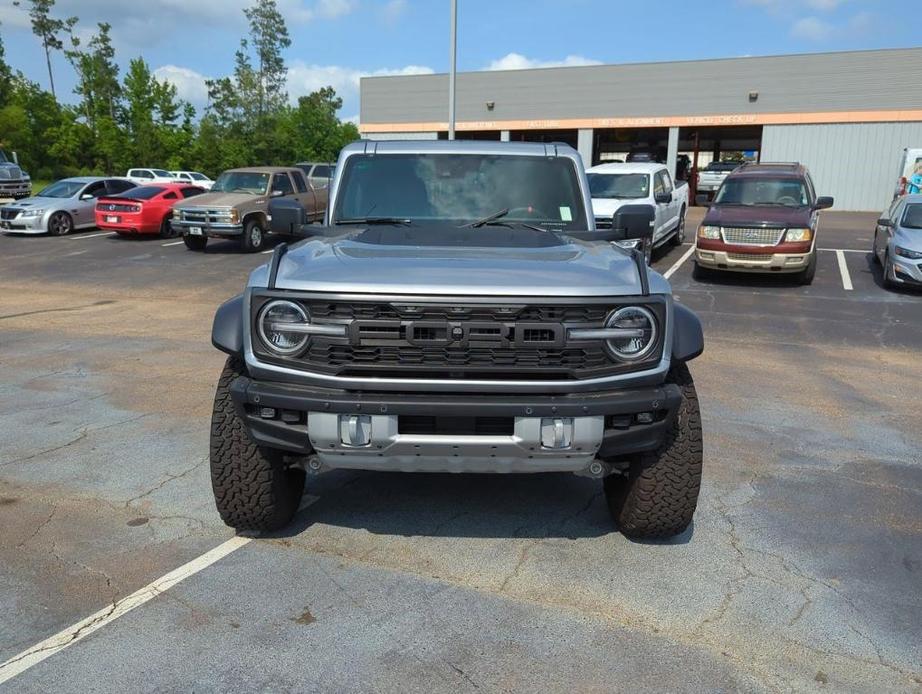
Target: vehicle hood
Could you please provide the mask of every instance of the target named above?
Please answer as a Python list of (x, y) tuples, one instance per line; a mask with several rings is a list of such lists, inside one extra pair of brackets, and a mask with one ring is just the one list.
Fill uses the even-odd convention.
[(11, 204), (5, 205), (5, 207), (12, 207), (24, 209), (27, 208), (56, 206), (62, 206), (69, 205), (77, 201), (72, 198), (62, 198), (34, 196), (19, 200)]
[(601, 218), (612, 217), (621, 207), (631, 204), (648, 204), (648, 198), (630, 199), (606, 198), (593, 198), (592, 203), (593, 213), (596, 218)]
[(899, 227), (893, 237), (892, 243), (897, 246), (915, 251), (922, 252), (922, 229), (912, 229), (904, 227)]
[(175, 206), (177, 209), (186, 208), (211, 207), (224, 207), (249, 206), (266, 202), (268, 198), (264, 195), (254, 195), (246, 193), (235, 193), (215, 192), (213, 193), (205, 193), (179, 203)]
[[(563, 236), (550, 235), (551, 242), (536, 243), (529, 235), (506, 229), (490, 228), (486, 238), (484, 229), (451, 231), (452, 238), (441, 237), (433, 243), (420, 242), (419, 230), (413, 230), (413, 237), (397, 229), (383, 234), (377, 230), (307, 240), (290, 249), (279, 263), (276, 286), (281, 289), (324, 292), (472, 296), (611, 296), (640, 294), (640, 281), (635, 263), (627, 253), (607, 243), (582, 242)], [(668, 282), (651, 272), (650, 281), (651, 293), (669, 293)], [(266, 270), (264, 266), (254, 271), (250, 279), (251, 286), (266, 286)], [(547, 239), (547, 233), (534, 232)]]
[(810, 226), (813, 214), (811, 208), (785, 208), (777, 206), (744, 206), (722, 205), (710, 207), (703, 220), (702, 225), (725, 226), (761, 226), (783, 228), (791, 227)]

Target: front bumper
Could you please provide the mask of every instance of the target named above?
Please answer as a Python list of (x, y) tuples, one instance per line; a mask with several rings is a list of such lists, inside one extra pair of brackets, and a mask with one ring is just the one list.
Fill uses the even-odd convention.
[[(240, 377), (231, 384), (231, 396), (252, 437), (259, 445), (303, 456), (315, 456), (325, 467), (397, 471), (513, 473), (562, 471), (581, 472), (598, 457), (608, 461), (622, 461), (633, 455), (658, 448), (672, 425), (681, 401), (681, 390), (674, 384), (628, 390), (556, 396), (450, 395), (359, 393), (279, 384)], [(410, 433), (403, 433), (401, 417), (456, 418), (490, 418), (494, 421), (508, 421), (510, 430), (501, 435)], [(566, 434), (548, 445), (548, 427), (558, 427)], [(356, 428), (363, 429), (360, 446), (353, 437)]]
[(47, 232), (47, 224), (48, 212), (38, 216), (24, 218), (20, 216), (11, 220), (0, 220), (0, 231), (30, 234), (42, 234)]
[(749, 247), (737, 247), (721, 244), (703, 242), (699, 240), (695, 253), (695, 260), (699, 266), (710, 269), (743, 272), (792, 273), (801, 272), (808, 268), (815, 252), (811, 247), (797, 247), (793, 244), (785, 245), (795, 247), (769, 246), (756, 249)]
[(922, 285), (922, 261), (909, 259), (898, 256), (891, 250), (890, 260), (891, 258), (892, 272), (889, 280), (896, 284), (903, 284), (913, 286), (918, 286)]
[(0, 182), (0, 199), (7, 198), (17, 199), (30, 197), (32, 193), (32, 186), (31, 181), (27, 182), (18, 182)]
[(197, 222), (181, 220), (173, 220), (172, 225), (173, 229), (184, 235), (197, 236), (205, 236), (215, 238), (221, 238), (239, 236), (243, 234), (243, 225), (239, 224), (210, 222)]

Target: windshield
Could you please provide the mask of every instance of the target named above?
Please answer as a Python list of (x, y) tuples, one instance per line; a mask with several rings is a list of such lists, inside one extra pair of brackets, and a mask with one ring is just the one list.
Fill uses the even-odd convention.
[(63, 180), (50, 185), (39, 192), (37, 197), (64, 198), (70, 198), (77, 194), (86, 184), (85, 182)]
[(158, 177), (172, 178), (170, 172), (164, 170), (156, 169), (152, 169), (153, 174)]
[(190, 173), (192, 179), (197, 180), (208, 180), (208, 178), (204, 175), (200, 173), (194, 172)]
[(164, 192), (165, 188), (161, 186), (139, 186), (110, 197), (121, 197), (139, 200), (147, 200), (155, 197)]
[(808, 205), (808, 199), (805, 184), (798, 178), (768, 178), (730, 177), (724, 181), (715, 199), (715, 204), (752, 206), (761, 205), (770, 205), (790, 207), (804, 207)]
[(504, 212), (497, 221), (505, 224), (524, 223), (562, 230), (586, 229), (587, 223), (577, 170), (570, 159), (486, 154), (380, 154), (375, 156), (355, 155), (349, 158), (340, 181), (334, 220), (385, 218), (451, 224), (460, 226)]
[(648, 197), (650, 184), (648, 174), (633, 173), (629, 174), (613, 174), (587, 173), (591, 197), (598, 198), (641, 199)]
[(907, 204), (907, 205), (900, 225), (904, 228), (915, 229), (922, 229), (922, 203)]
[(270, 174), (264, 173), (250, 172), (230, 171), (223, 173), (219, 176), (212, 189), (212, 192), (241, 192), (257, 195), (266, 193), (269, 184)]
[(8, 163), (8, 159), (7, 159), (5, 154), (1, 149), (0, 152), (0, 163)]

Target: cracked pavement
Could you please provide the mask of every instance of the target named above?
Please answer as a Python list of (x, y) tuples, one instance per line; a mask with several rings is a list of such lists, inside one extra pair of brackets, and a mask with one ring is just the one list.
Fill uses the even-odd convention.
[[(338, 471), (308, 480), (311, 501), (286, 532), (262, 537), (6, 683), (10, 691), (157, 689), (312, 691), (867, 691), (922, 692), (922, 467), (918, 440), (918, 367), (922, 350), (922, 293), (886, 293), (865, 253), (846, 253), (855, 290), (844, 292), (833, 253), (824, 254), (813, 287), (794, 287), (777, 277), (694, 282), (688, 263), (672, 277), (675, 294), (703, 318), (707, 350), (691, 367), (700, 393), (705, 437), (704, 486), (693, 528), (669, 543), (633, 543), (613, 530), (599, 482), (573, 476), (408, 475)], [(213, 511), (207, 460), (211, 396), (223, 359), (209, 344), (210, 319), (219, 303), (239, 290), (249, 269), (264, 261), (217, 242), (203, 256), (151, 240), (87, 239), (76, 257), (69, 239), (0, 237), (0, 566), (0, 662), (97, 612), (113, 611), (120, 599), (232, 537)], [(868, 248), (874, 215), (826, 214), (821, 229), (821, 247)], [(677, 248), (655, 259), (662, 272), (683, 252)]]

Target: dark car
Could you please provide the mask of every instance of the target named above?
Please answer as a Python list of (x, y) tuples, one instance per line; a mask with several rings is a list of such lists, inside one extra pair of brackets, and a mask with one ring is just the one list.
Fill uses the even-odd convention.
[[(810, 174), (803, 165), (796, 163), (766, 163), (762, 164), (744, 164), (728, 175), (715, 196), (697, 233), (695, 259), (695, 277), (700, 279), (713, 270), (746, 272), (791, 273), (803, 284), (812, 284), (816, 268), (816, 239), (819, 211), (833, 206), (832, 197), (817, 197)], [(699, 196), (698, 204), (708, 204), (704, 196)]]

